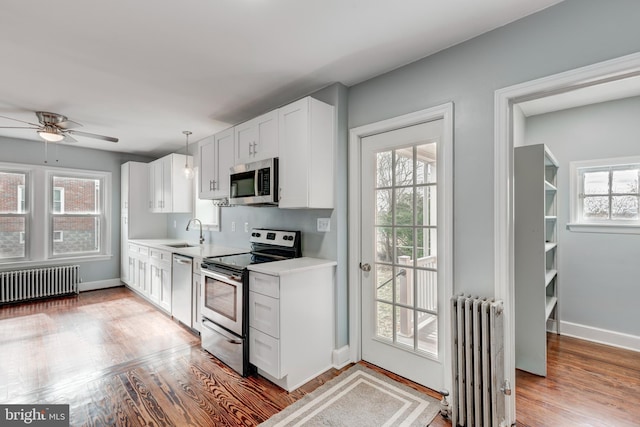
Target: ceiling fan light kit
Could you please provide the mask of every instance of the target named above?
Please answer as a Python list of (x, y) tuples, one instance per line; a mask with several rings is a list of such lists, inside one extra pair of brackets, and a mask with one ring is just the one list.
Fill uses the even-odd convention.
[(54, 127), (49, 126), (45, 126), (43, 130), (41, 130), (37, 131), (40, 137), (46, 141), (51, 142), (58, 142), (64, 139), (64, 135), (60, 133), (57, 132)]

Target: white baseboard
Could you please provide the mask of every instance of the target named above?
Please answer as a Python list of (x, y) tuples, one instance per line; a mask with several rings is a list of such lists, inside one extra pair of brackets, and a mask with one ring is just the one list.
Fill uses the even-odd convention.
[(338, 349), (334, 349), (332, 353), (332, 363), (335, 369), (340, 369), (347, 365), (351, 363), (349, 346), (347, 345)]
[(84, 282), (79, 284), (79, 292), (89, 291), (114, 287), (122, 286), (123, 284), (118, 277), (115, 279), (111, 279), (96, 281), (88, 282)]
[(560, 331), (561, 335), (565, 335), (590, 341), (640, 352), (640, 336), (633, 335), (602, 329), (573, 323), (564, 321), (560, 321)]

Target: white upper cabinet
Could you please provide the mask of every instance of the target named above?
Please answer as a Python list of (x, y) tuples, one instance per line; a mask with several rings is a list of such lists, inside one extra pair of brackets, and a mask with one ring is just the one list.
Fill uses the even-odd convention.
[(199, 147), (198, 145), (199, 155), (199, 192), (198, 197), (201, 199), (213, 199), (213, 195), (215, 191), (215, 186), (217, 179), (218, 172), (215, 166), (216, 155), (215, 154), (215, 141), (213, 135), (199, 141)]
[(278, 126), (278, 110), (275, 110), (238, 125), (234, 127), (235, 137), (234, 164), (242, 164), (266, 159), (279, 156)]
[(279, 109), (279, 144), (280, 148), (279, 163), (279, 208), (334, 208), (334, 145), (335, 141), (334, 118), (334, 107), (310, 97), (307, 97)]
[[(174, 153), (149, 163), (149, 180), (150, 210), (153, 212), (165, 212), (186, 213), (192, 211), (193, 197), (193, 182), (185, 177), (184, 172), (184, 167), (187, 160), (187, 156)], [(189, 162), (193, 161), (191, 156), (188, 156)]]
[(199, 172), (200, 170), (199, 195), (199, 199), (221, 199), (229, 196), (229, 170), (234, 164), (234, 145), (235, 135), (234, 128), (230, 128), (204, 139), (199, 143)]

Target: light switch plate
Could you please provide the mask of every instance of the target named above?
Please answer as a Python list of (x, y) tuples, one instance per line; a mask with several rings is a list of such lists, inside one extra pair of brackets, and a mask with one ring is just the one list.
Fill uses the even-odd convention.
[(320, 232), (329, 232), (330, 230), (330, 218), (317, 218), (317, 231)]

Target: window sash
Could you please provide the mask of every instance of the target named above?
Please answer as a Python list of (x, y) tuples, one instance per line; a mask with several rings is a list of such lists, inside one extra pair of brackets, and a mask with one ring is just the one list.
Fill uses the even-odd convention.
[[(640, 187), (634, 192), (615, 192), (611, 190), (614, 188), (614, 172), (621, 171), (628, 171), (637, 170), (639, 175), (637, 182), (640, 183), (640, 164), (636, 163), (627, 163), (623, 164), (602, 164), (595, 166), (588, 166), (577, 168), (579, 187), (577, 197), (573, 202), (576, 214), (571, 216), (575, 224), (621, 224), (640, 225), (640, 212), (637, 213), (635, 218), (616, 217), (614, 199), (621, 197), (636, 197), (636, 207), (640, 201)], [(607, 187), (606, 192), (588, 192), (586, 185), (586, 175), (592, 173), (600, 173), (607, 172)], [(585, 204), (588, 199), (594, 199), (596, 198), (606, 198), (606, 217), (588, 217), (585, 213)], [(603, 160), (602, 163), (607, 162)]]
[[(49, 243), (49, 258), (90, 255), (103, 254), (106, 250), (103, 243), (107, 232), (107, 220), (104, 208), (106, 201), (103, 191), (106, 187), (104, 177), (98, 175), (65, 173), (51, 173), (49, 181), (51, 200), (49, 207), (49, 226), (51, 231), (48, 235)], [(90, 191), (85, 191), (84, 195), (91, 198), (93, 212), (84, 212), (82, 208), (69, 206), (64, 197), (72, 192), (59, 185), (66, 180), (94, 181), (96, 186)], [(64, 237), (60, 241), (55, 238), (56, 232), (60, 232)], [(88, 223), (93, 223), (92, 227), (86, 225), (85, 219), (89, 219)], [(56, 212), (59, 205), (61, 212)], [(56, 194), (60, 197), (57, 201)], [(66, 226), (60, 225), (66, 222)]]
[[(12, 243), (8, 245), (3, 245), (5, 249), (0, 252), (0, 263), (4, 263), (24, 260), (28, 258), (29, 254), (29, 232), (30, 222), (28, 196), (29, 198), (30, 171), (26, 169), (17, 168), (12, 165), (9, 167), (0, 167), (0, 171), (7, 179), (3, 183), (3, 191), (8, 192), (16, 198), (9, 197), (6, 206), (4, 203), (0, 210), (0, 220), (2, 224), (2, 235), (3, 243)], [(19, 219), (12, 226), (11, 219)], [(16, 179), (23, 182), (21, 183), (15, 183)]]

